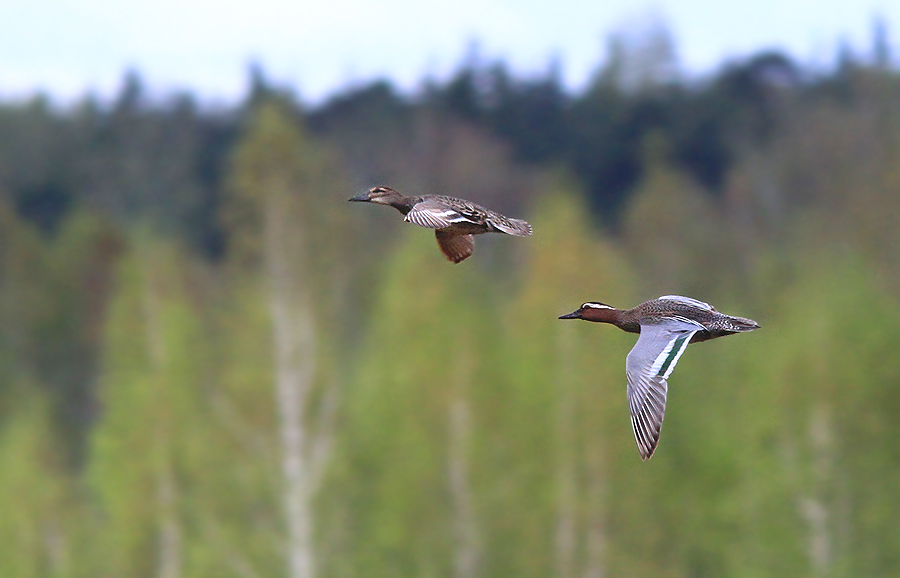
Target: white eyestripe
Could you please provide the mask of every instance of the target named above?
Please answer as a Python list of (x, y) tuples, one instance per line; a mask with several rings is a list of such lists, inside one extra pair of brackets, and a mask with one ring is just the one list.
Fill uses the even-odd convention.
[(614, 310), (615, 308), (611, 306), (599, 303), (591, 302), (587, 302), (582, 304), (582, 308), (586, 308), (605, 309)]

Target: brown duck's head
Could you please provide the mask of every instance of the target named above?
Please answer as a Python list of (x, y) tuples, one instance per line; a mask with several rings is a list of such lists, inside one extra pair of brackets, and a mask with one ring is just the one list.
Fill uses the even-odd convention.
[(377, 186), (366, 192), (348, 199), (348, 201), (355, 202), (368, 202), (389, 205), (404, 198), (401, 194), (391, 188), (383, 186)]
[(620, 313), (618, 309), (609, 305), (598, 302), (585, 302), (576, 310), (571, 313), (559, 316), (559, 319), (580, 319), (597, 322), (614, 322), (618, 317)]

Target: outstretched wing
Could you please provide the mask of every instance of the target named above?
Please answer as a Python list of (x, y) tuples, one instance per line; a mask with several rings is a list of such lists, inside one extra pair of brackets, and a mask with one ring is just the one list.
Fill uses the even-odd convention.
[(449, 260), (455, 263), (459, 263), (469, 257), (474, 252), (474, 237), (469, 234), (458, 234), (440, 230), (436, 230), (435, 233), (438, 243), (442, 251)]
[(483, 220), (479, 221), (474, 216), (448, 206), (446, 204), (426, 199), (414, 205), (404, 218), (405, 221), (410, 222), (419, 226), (434, 229), (442, 229), (455, 224), (467, 222), (477, 225), (483, 224)]
[(667, 380), (694, 333), (703, 329), (702, 325), (684, 319), (666, 319), (659, 323), (642, 325), (639, 339), (626, 358), (627, 392), (632, 425), (635, 437), (642, 459), (650, 459), (657, 446), (666, 405)]

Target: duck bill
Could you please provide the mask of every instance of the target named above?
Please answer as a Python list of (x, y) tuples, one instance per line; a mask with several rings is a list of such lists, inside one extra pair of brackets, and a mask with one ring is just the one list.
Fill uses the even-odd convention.
[(350, 202), (369, 202), (370, 200), (368, 197), (368, 192), (366, 192), (359, 195), (352, 197), (347, 200)]
[(558, 319), (581, 319), (580, 310), (575, 310), (577, 311), (559, 316)]

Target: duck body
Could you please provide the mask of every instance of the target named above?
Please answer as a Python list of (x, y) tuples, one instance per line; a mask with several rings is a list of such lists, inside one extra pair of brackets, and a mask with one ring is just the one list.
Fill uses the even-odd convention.
[(458, 263), (469, 257), (474, 250), (474, 234), (501, 233), (517, 236), (531, 236), (532, 226), (524, 220), (510, 218), (472, 202), (458, 198), (440, 195), (405, 196), (388, 187), (375, 187), (364, 193), (348, 200), (356, 202), (368, 202), (392, 206), (404, 215), (404, 221), (423, 227), (434, 229), (438, 244), (448, 260)]
[(695, 299), (674, 295), (667, 295), (643, 303), (631, 309), (621, 310), (600, 302), (587, 302), (574, 312), (560, 316), (560, 319), (579, 319), (612, 324), (627, 332), (641, 334), (637, 342), (626, 358), (627, 391), (633, 431), (643, 460), (650, 459), (657, 446), (665, 410), (668, 378), (689, 343), (694, 343), (760, 328), (754, 320), (719, 313), (713, 306)]
[[(593, 321), (610, 323), (628, 332), (641, 334), (641, 325), (663, 322), (667, 319), (683, 319), (698, 323), (701, 327), (691, 337), (690, 344), (757, 328), (757, 324), (753, 320), (722, 314), (708, 304), (691, 298), (674, 295), (669, 295), (647, 301), (631, 309), (620, 310), (598, 302), (585, 303), (582, 307), (587, 309), (577, 318)], [(559, 318), (570, 318), (565, 315)]]

